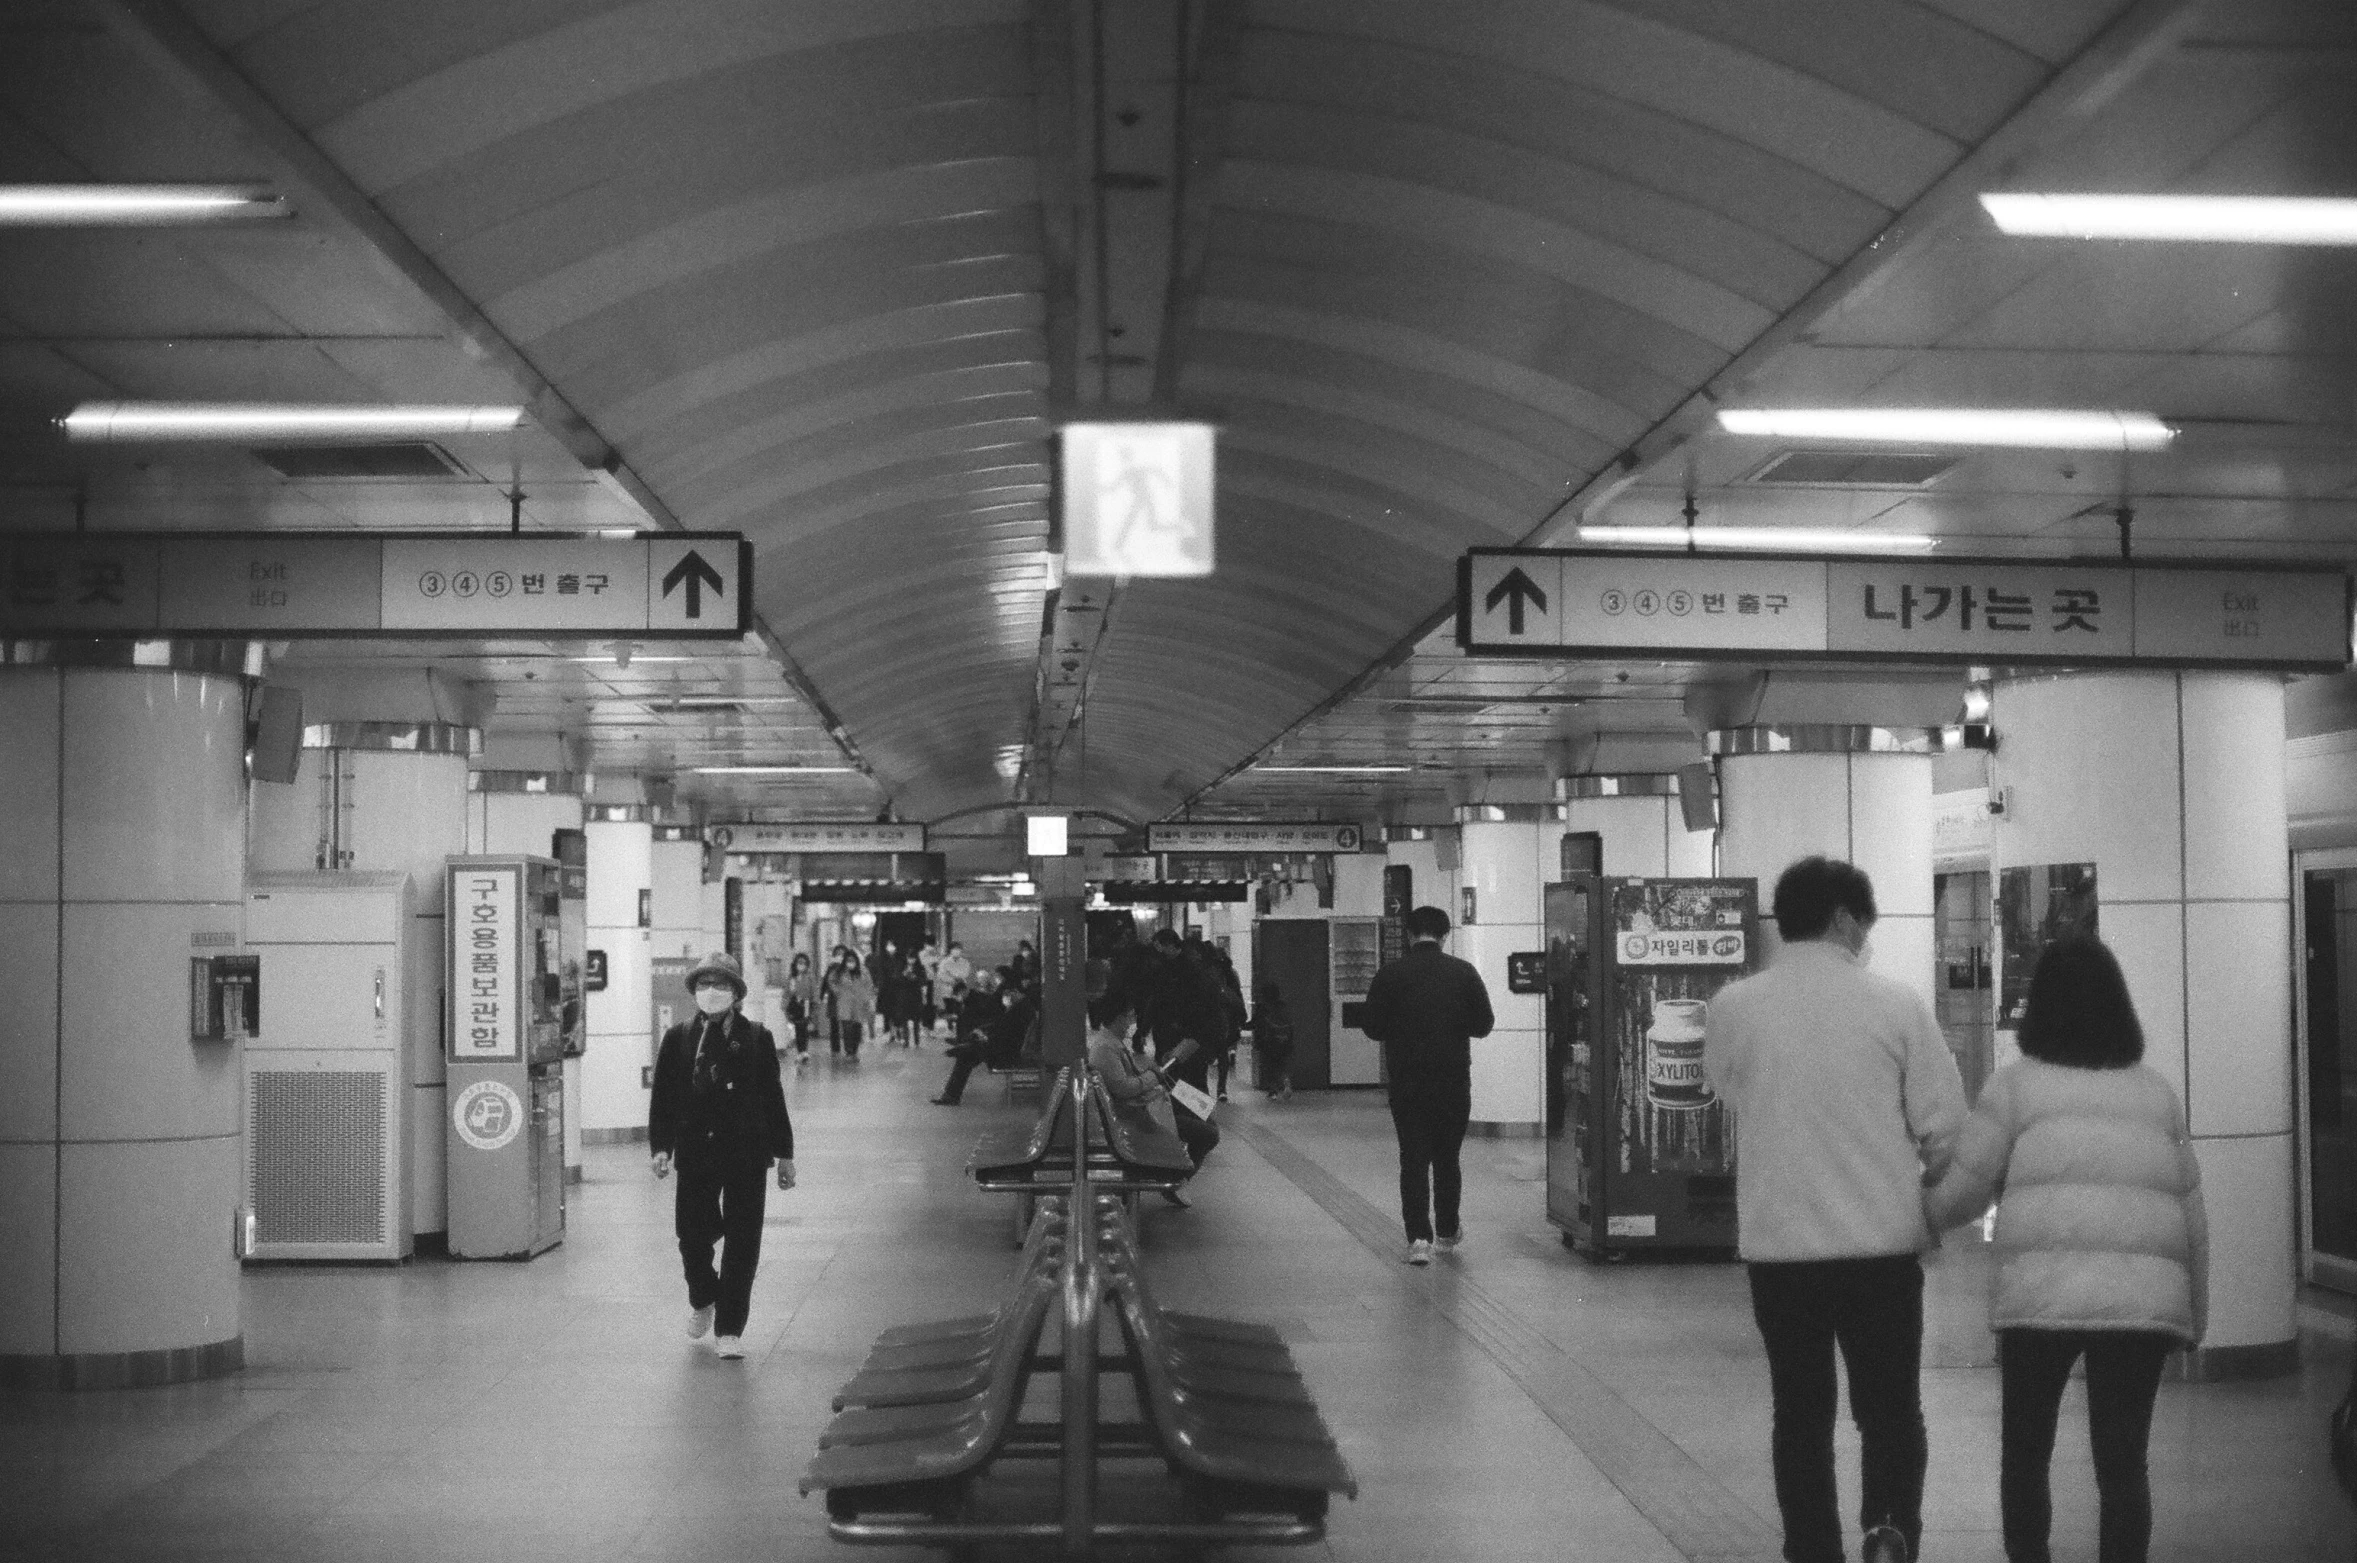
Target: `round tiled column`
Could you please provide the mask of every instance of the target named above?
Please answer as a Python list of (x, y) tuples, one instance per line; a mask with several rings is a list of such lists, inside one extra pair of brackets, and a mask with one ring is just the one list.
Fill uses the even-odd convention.
[(228, 659), (244, 647), (138, 647), (144, 666), (0, 666), (0, 792), (9, 812), (9, 844), (0, 862), (0, 1218), (0, 1384), (74, 1388), (170, 1382), (236, 1371), (244, 1363), (234, 1219), (241, 1200), (241, 1043), (191, 1040), (190, 958), (239, 941), (243, 895), (245, 688)]
[(2001, 889), (2007, 868), (2093, 862), (2099, 935), (2118, 955), (2145, 1034), (2145, 1060), (2181, 1090), (2202, 1171), (2212, 1241), (2210, 1334), (2194, 1370), (2205, 1376), (2274, 1374), (2296, 1367), (2291, 1005), (2292, 957), (2281, 679), (2263, 674), (2131, 672), (2004, 680), (1994, 688), (1992, 714), (1999, 746), (1993, 774), (2008, 804), (1992, 833), (1992, 862)]
[[(1563, 777), (1556, 786), (1565, 833), (1592, 832), (1601, 837), (1602, 871), (1608, 875), (1654, 877), (1708, 877), (1712, 872), (1713, 838), (1708, 830), (1689, 832), (1685, 826), (1675, 773), (1619, 775), (1584, 775)], [(1550, 883), (1562, 877), (1551, 869), (1545, 876)]]
[(1848, 861), (1866, 873), (1873, 883), (1879, 916), (1872, 934), (1872, 967), (1933, 999), (1935, 943), (1932, 861), (1932, 733), (1845, 725), (1729, 728), (1709, 735), (1720, 776), (1720, 875), (1758, 879), (1763, 943), (1772, 959), (1776, 941), (1770, 903), (1776, 880), (1791, 863), (1813, 854)]
[[(606, 952), (607, 988), (587, 996), (587, 1048), (581, 1063), (583, 1088), (580, 1118), (586, 1143), (593, 1145), (644, 1139), (650, 1093), (641, 1070), (652, 1062), (651, 930), (640, 918), (641, 898), (652, 898), (653, 828), (646, 805), (592, 805), (584, 828), (587, 834), (587, 920), (589, 948)], [(687, 1006), (685, 992), (675, 995), (683, 1014)]]

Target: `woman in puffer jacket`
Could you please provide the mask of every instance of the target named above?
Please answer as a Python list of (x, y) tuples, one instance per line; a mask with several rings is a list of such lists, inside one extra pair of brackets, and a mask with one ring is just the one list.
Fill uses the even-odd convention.
[(2199, 1344), (2207, 1321), (2207, 1228), (2196, 1163), (2178, 1093), (2141, 1061), (2143, 1038), (2119, 966), (2101, 942), (2080, 936), (2049, 945), (2037, 962), (2018, 1039), (2025, 1055), (1992, 1076), (1960, 1137), (1950, 1170), (1925, 1199), (1935, 1231), (1970, 1221), (1998, 1200), (1990, 1325), (1998, 1334), (2002, 1392), (2000, 1493), (2004, 1547), (2009, 1563), (2048, 1563), (2051, 1516), (2049, 1469), (2062, 1396), (2075, 1358), (2086, 1356), (2090, 1433), (2099, 1498), (2100, 1563), (2143, 1563), (2153, 1522), (2145, 1451), (2164, 1358), (2179, 1345)]

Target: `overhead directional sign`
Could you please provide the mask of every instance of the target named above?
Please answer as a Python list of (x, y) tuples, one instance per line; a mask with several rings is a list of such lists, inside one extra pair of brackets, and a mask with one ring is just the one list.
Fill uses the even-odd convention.
[(2352, 580), (2342, 566), (2225, 561), (2097, 562), (1962, 558), (1874, 559), (1778, 555), (1654, 554), (1568, 550), (1472, 550), (1460, 562), (1457, 641), (1471, 655), (1784, 659), (1803, 658), (1996, 665), (2120, 665), (2339, 670), (2351, 661)]
[(1356, 823), (1316, 822), (1285, 823), (1271, 822), (1212, 821), (1155, 823), (1148, 827), (1148, 851), (1235, 854), (1353, 853), (1361, 851), (1366, 837), (1365, 827)]
[(618, 537), (544, 533), (166, 533), (88, 532), (0, 536), (0, 635), (9, 638), (164, 638), (186, 636), (286, 639), (392, 635), (428, 638), (567, 637), (738, 638), (750, 628), (750, 546), (737, 534), (652, 533)]
[(705, 839), (712, 846), (732, 853), (919, 852), (926, 850), (927, 827), (922, 823), (839, 821), (803, 821), (799, 822), (714, 824), (706, 828)]

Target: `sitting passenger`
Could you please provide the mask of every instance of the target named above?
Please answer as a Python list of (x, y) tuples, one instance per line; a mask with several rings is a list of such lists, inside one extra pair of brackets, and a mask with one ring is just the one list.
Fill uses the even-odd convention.
[(1019, 992), (1011, 1004), (980, 1028), (968, 1032), (963, 1039), (946, 1050), (955, 1065), (942, 1094), (930, 1100), (937, 1105), (958, 1105), (967, 1082), (977, 1066), (986, 1064), (994, 1070), (1016, 1067), (1036, 1045), (1039, 1011), (1038, 999), (1030, 992)]
[[(1183, 1064), (1193, 1051), (1191, 1047), (1182, 1048), (1159, 1070), (1130, 1044), (1135, 1025), (1134, 1005), (1123, 986), (1118, 985), (1091, 1006), (1092, 1024), (1087, 1051), (1088, 1066), (1100, 1076), (1117, 1113), (1150, 1124), (1180, 1138), (1191, 1162), (1197, 1170), (1221, 1137), (1216, 1124), (1174, 1108), (1163, 1070)], [(1175, 1190), (1165, 1190), (1163, 1197), (1171, 1204), (1184, 1209), (1187, 1203)]]

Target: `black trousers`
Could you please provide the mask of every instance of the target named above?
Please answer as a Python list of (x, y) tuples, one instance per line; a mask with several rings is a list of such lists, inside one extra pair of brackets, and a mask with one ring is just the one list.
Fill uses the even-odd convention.
[(1846, 1557), (1834, 1471), (1834, 1427), (1837, 1405), (1834, 1357), (1837, 1347), (1848, 1377), (1850, 1408), (1861, 1438), (1861, 1529), (1887, 1523), (1901, 1530), (1913, 1557), (1919, 1548), (1928, 1445), (1920, 1397), (1923, 1271), (1915, 1255), (1908, 1254), (1839, 1260), (1751, 1263), (1748, 1268), (1754, 1315), (1769, 1358), (1772, 1401), (1772, 1462), (1788, 1563), (1843, 1563)]
[(1405, 1231), (1409, 1240), (1430, 1240), (1437, 1234), (1453, 1237), (1459, 1233), (1462, 1182), (1460, 1154), (1469, 1119), (1469, 1081), (1394, 1080), (1390, 1092), (1390, 1109), (1398, 1140), (1400, 1194)]
[(2099, 1563), (2145, 1563), (2153, 1519), (2146, 1459), (2150, 1425), (2164, 1361), (2177, 1339), (2160, 1332), (2009, 1329), (1998, 1334), (2002, 1394), (2000, 1491), (2003, 1537), (2008, 1563), (2048, 1563), (2052, 1513), (2050, 1470), (2060, 1405), (2074, 1360), (2085, 1354), (2089, 1430), (2099, 1502)]
[(1174, 1125), (1194, 1167), (1198, 1169), (1221, 1140), (1221, 1132), (1216, 1123), (1198, 1116), (1175, 1101), (1171, 1103)]
[[(715, 1306), (715, 1332), (721, 1336), (742, 1336), (748, 1315), (751, 1290), (759, 1259), (769, 1171), (760, 1160), (741, 1160), (714, 1166), (682, 1161), (679, 1166), (675, 1203), (675, 1228), (692, 1308)], [(715, 1242), (722, 1244), (722, 1257), (716, 1273), (712, 1259)]]
[(955, 1044), (947, 1049), (947, 1054), (954, 1062), (952, 1071), (942, 1093), (943, 1098), (954, 1104), (962, 1101), (962, 1093), (972, 1074), (982, 1062), (989, 1049), (987, 1041), (978, 1037), (972, 1040)]

